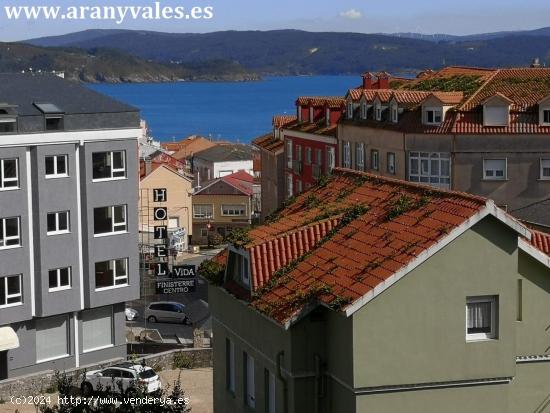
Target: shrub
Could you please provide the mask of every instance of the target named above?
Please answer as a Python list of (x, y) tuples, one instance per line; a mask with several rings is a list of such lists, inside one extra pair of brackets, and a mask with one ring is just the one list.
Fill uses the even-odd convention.
[(208, 244), (208, 246), (216, 247), (223, 243), (223, 238), (218, 232), (214, 231), (209, 233), (207, 238)]
[(214, 285), (221, 285), (223, 282), (225, 270), (224, 266), (212, 260), (204, 260), (199, 266), (198, 270), (198, 274)]

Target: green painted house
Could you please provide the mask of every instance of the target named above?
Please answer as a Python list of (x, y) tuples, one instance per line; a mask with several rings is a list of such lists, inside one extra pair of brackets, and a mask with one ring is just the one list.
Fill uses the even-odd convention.
[(295, 199), (215, 259), (225, 267), (223, 281), (210, 285), (209, 298), (213, 319), (214, 355), (214, 409), (215, 413), (246, 412), (287, 413), (499, 412), (550, 413), (550, 236), (527, 228), (485, 198), (452, 192), (348, 170), (336, 169), (333, 175)]

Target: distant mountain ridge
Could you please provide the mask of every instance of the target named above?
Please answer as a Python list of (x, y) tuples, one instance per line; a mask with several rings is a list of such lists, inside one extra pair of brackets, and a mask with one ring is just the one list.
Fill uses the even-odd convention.
[(168, 33), (145, 31), (115, 30), (93, 30), (52, 37), (28, 40), (27, 43), (43, 46), (78, 47), (88, 51), (97, 48), (114, 48), (145, 60), (168, 64), (184, 64), (219, 60), (232, 62), (251, 72), (263, 75), (356, 74), (368, 70), (386, 70), (392, 72), (409, 71), (413, 73), (428, 68), (436, 69), (446, 65), (493, 67), (502, 66), (526, 66), (537, 56), (542, 62), (550, 63), (550, 27), (530, 31), (493, 33), (465, 36), (436, 35), (433, 39), (415, 38), (416, 34), (373, 34), (326, 32), (309, 32), (297, 30), (250, 31), (229, 31), (206, 33)]

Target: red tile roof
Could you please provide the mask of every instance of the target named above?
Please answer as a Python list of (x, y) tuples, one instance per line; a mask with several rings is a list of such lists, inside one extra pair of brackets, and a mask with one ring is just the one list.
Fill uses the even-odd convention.
[(548, 255), (550, 255), (550, 234), (538, 231), (531, 229), (531, 245)]
[(220, 179), (228, 183), (238, 189), (245, 194), (251, 196), (253, 195), (253, 189), (254, 177), (248, 173), (241, 170), (239, 171), (221, 178)]
[(297, 120), (297, 116), (295, 115), (275, 115), (272, 120), (272, 124), (275, 128), (279, 129), (283, 127), (288, 124)]
[(260, 148), (274, 153), (284, 149), (284, 140), (273, 137), (273, 132), (268, 134), (264, 135), (252, 140), (252, 144)]
[(325, 96), (302, 96), (297, 99), (296, 103), (301, 106), (309, 106), (322, 107), (327, 106), (331, 108), (338, 108), (342, 107), (345, 103), (345, 99), (343, 97)]
[(325, 122), (323, 119), (322, 121), (314, 123), (296, 121), (289, 124), (285, 126), (285, 129), (292, 130), (305, 133), (309, 133), (319, 135), (329, 136), (336, 137), (337, 133), (338, 125), (336, 124), (327, 127)]
[(359, 299), (409, 264), (420, 254), (436, 244), (487, 206), (487, 200), (481, 197), (455, 192), (438, 190), (420, 185), (348, 170), (337, 169), (325, 185), (315, 187), (297, 197), (294, 203), (282, 210), (273, 221), (250, 230), (251, 241), (245, 248), (250, 252), (254, 295), (252, 306), (283, 324), (289, 322), (314, 300), (330, 307), (345, 306)]

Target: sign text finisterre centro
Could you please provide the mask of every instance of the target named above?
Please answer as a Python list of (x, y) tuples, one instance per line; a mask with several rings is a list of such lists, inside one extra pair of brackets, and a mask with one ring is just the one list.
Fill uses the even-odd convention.
[[(156, 280), (156, 290), (157, 294), (166, 294), (187, 293), (196, 291), (196, 267), (193, 265), (172, 265), (172, 269), (170, 272), (168, 260), (170, 255), (170, 251), (168, 241), (168, 228), (166, 224), (168, 217), (168, 212), (167, 207), (163, 206), (153, 207), (153, 217), (155, 222), (162, 222), (162, 225), (154, 225), (154, 239), (161, 242), (154, 245), (154, 254), (155, 258), (154, 269), (155, 277), (160, 278), (169, 278), (162, 280)], [(167, 188), (155, 188), (153, 191), (153, 202), (157, 204), (167, 203)]]

